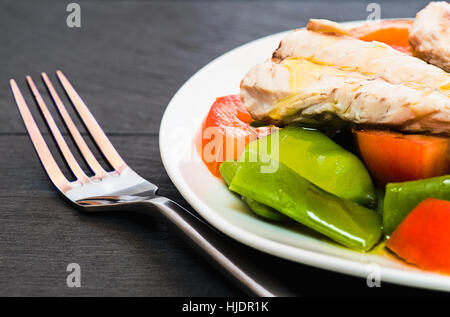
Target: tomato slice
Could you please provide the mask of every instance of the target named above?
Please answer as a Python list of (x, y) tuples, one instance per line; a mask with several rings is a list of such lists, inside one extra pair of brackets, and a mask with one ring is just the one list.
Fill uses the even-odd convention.
[(360, 130), (355, 132), (360, 153), (367, 167), (375, 179), (382, 184), (390, 182), (402, 182), (444, 175), (448, 173), (450, 169), (450, 138), (424, 135), (406, 135), (394, 132), (378, 130)]
[(214, 176), (220, 177), (219, 167), (222, 162), (226, 160), (238, 160), (246, 145), (251, 141), (270, 133), (271, 127), (261, 127), (257, 128), (250, 125), (253, 119), (242, 103), (239, 95), (230, 95), (217, 98), (211, 107), (209, 112), (202, 125), (201, 134), (198, 138), (197, 147), (201, 155), (202, 159)]
[(411, 20), (387, 20), (363, 25), (349, 30), (350, 35), (356, 38), (366, 41), (376, 41), (385, 43), (398, 50), (405, 53), (412, 55), (412, 49), (409, 43), (409, 36), (413, 21)]
[(439, 271), (443, 273), (450, 273), (450, 202), (431, 198), (428, 198), (417, 206), (402, 222), (386, 243), (386, 247), (408, 262), (417, 265), (425, 270)]

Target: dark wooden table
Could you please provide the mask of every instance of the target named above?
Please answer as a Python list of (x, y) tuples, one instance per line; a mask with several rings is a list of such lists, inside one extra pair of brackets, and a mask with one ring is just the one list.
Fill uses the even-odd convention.
[[(61, 68), (68, 75), (120, 153), (137, 172), (160, 186), (160, 192), (189, 208), (168, 177), (161, 163), (158, 144), (159, 124), (165, 108), (172, 96), (183, 83), (201, 67), (216, 57), (235, 47), (257, 38), (304, 25), (309, 17), (326, 18), (342, 21), (367, 18), (366, 1), (262, 1), (108, 1), (81, 1), (81, 28), (67, 28), (66, 23), (66, 1), (0, 1), (0, 79), (0, 295), (98, 295), (175, 296), (230, 296), (243, 295), (240, 291), (188, 247), (175, 233), (170, 226), (136, 216), (90, 216), (77, 212), (58, 196), (41, 168), (12, 99), (8, 84), (10, 78), (16, 78), (25, 90), (24, 77), (29, 74), (38, 79), (40, 72), (47, 71), (54, 79), (54, 71)], [(430, 295), (436, 293), (382, 283), (381, 289), (367, 288), (365, 280), (329, 272), (274, 258), (248, 249), (257, 263), (295, 289), (299, 295)], [(382, 18), (412, 16), (425, 5), (425, 1), (380, 1)], [(66, 266), (73, 262), (81, 265), (82, 288), (66, 287)], [(42, 131), (47, 131), (28, 93), (28, 99)]]

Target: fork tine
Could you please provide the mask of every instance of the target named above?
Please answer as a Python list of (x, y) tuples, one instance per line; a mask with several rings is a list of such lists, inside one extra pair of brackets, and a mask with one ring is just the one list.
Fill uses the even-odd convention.
[(64, 176), (53, 157), (35, 122), (31, 113), (14, 79), (10, 79), (10, 84), (16, 103), (18, 107), (27, 130), (37, 153), (43, 166), (52, 182), (60, 191), (65, 192), (72, 187), (66, 177)]
[(45, 84), (47, 87), (53, 100), (59, 111), (65, 123), (82, 154), (91, 169), (95, 174), (95, 178), (102, 178), (108, 175), (99, 163), (90, 150), (71, 118), (67, 110), (55, 89), (49, 78), (45, 72), (41, 74), (41, 75)]
[(88, 176), (84, 172), (76, 160), (64, 139), (52, 116), (47, 107), (38, 90), (30, 76), (26, 76), (26, 79), (39, 106), (47, 123), (65, 159), (76, 178), (83, 183), (89, 182)]
[(56, 73), (62, 85), (90, 133), (98, 146), (112, 167), (120, 174), (126, 164), (115, 149), (91, 113), (86, 105), (65, 76), (59, 69)]

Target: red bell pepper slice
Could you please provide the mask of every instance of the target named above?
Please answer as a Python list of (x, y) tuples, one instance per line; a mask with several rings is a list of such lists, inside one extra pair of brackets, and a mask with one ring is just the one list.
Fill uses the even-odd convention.
[(350, 29), (350, 35), (356, 38), (366, 41), (375, 41), (382, 42), (404, 53), (411, 55), (412, 49), (411, 45), (409, 43), (409, 36), (413, 21), (411, 20), (386, 20), (367, 24)]
[(432, 198), (428, 198), (421, 203), (405, 218), (386, 243), (386, 247), (408, 262), (416, 265), (425, 270), (435, 271), (450, 274), (450, 201), (439, 200)]
[(384, 184), (391, 182), (398, 182), (409, 181), (445, 175), (450, 171), (450, 138), (424, 135), (406, 135), (395, 132), (379, 130), (360, 130), (355, 132), (360, 153), (367, 167), (373, 176), (379, 183)]
[(215, 176), (220, 177), (219, 167), (222, 162), (226, 160), (237, 160), (248, 143), (262, 136), (269, 134), (272, 128), (268, 127), (261, 127), (257, 128), (250, 125), (253, 119), (242, 103), (239, 95), (230, 95), (217, 98), (211, 107), (209, 112), (202, 125), (199, 145), (199, 149), (202, 159), (209, 169)]

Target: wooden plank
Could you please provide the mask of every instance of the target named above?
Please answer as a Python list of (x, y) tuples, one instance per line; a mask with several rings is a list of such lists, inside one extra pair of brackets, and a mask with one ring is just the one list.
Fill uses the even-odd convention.
[[(106, 216), (94, 216), (83, 214), (73, 208), (58, 195), (51, 185), (39, 164), (27, 136), (0, 136), (0, 144), (8, 149), (7, 155), (0, 155), (0, 295), (153, 295), (157, 296), (206, 295), (236, 295), (236, 290), (180, 239), (170, 225), (134, 215)], [(157, 147), (157, 137), (115, 137), (111, 139), (127, 160), (141, 174), (146, 177), (151, 175), (154, 181), (162, 185), (164, 194), (176, 193), (162, 168)], [(78, 290), (66, 288), (66, 266), (73, 262), (80, 263), (82, 270), (82, 289)], [(172, 195), (179, 201), (184, 202), (178, 195)]]

